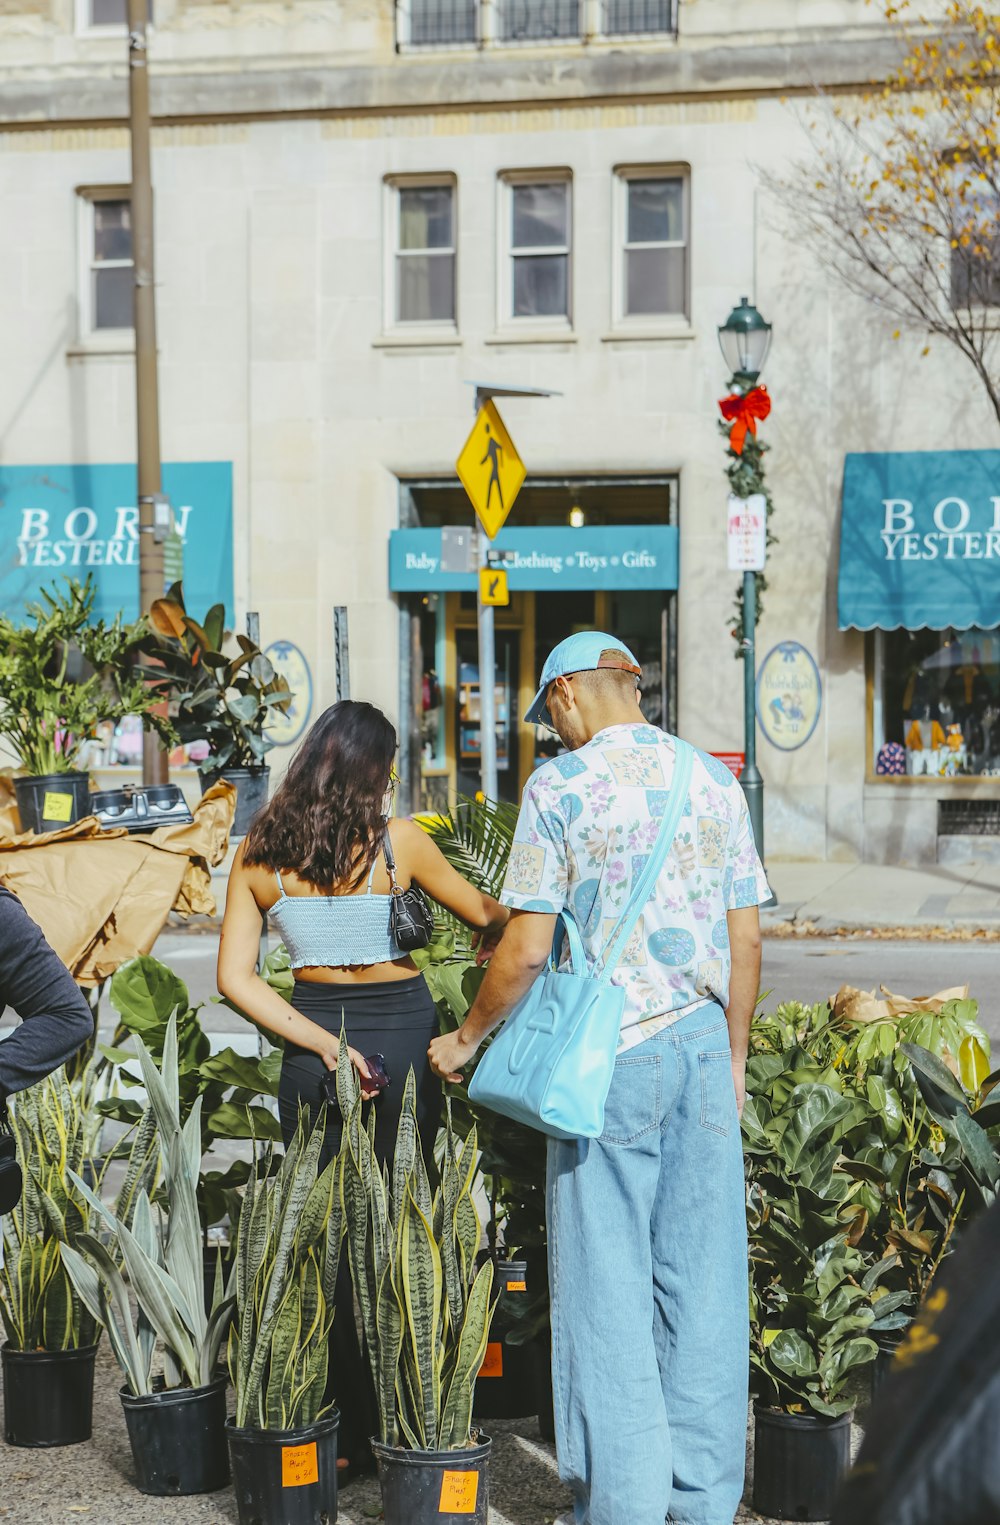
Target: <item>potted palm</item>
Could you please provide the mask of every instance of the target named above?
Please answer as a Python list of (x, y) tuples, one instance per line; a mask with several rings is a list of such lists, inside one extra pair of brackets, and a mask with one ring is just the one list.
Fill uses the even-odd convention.
[(226, 1425), (240, 1525), (312, 1525), (337, 1519), (337, 1411), (326, 1405), (329, 1348), (343, 1229), (340, 1156), (318, 1171), (325, 1130), (324, 1115), (309, 1135), (304, 1116), (276, 1172), (266, 1158), (248, 1181), (239, 1227), (235, 1268), (236, 1314), (229, 1338), (228, 1358), (235, 1394), (235, 1414)]
[(208, 753), (199, 765), (203, 792), (223, 778), (237, 789), (237, 809), (230, 835), (243, 837), (267, 800), (269, 769), (263, 760), (273, 744), (264, 732), (274, 709), (286, 710), (293, 698), (287, 684), (255, 642), (245, 635), (236, 635), (238, 653), (227, 655), (222, 652), (226, 639), (224, 606), (215, 604), (200, 622), (188, 615), (180, 582), (152, 606), (150, 617), (153, 633), (143, 649), (156, 665), (146, 669), (146, 676), (170, 697), (177, 733), (183, 743), (207, 743)]
[(79, 765), (86, 747), (104, 723), (116, 723), (128, 716), (138, 716), (168, 744), (175, 734), (162, 708), (162, 698), (146, 684), (133, 663), (149, 630), (144, 620), (127, 625), (119, 614), (110, 624), (92, 617), (97, 593), (90, 575), (83, 582), (67, 580), (65, 589), (42, 590), (40, 602), (28, 605), (25, 624), (0, 614), (0, 736), (17, 755), (22, 771), (14, 782), (22, 828), (40, 833), (51, 831), (81, 819), (88, 813), (89, 777)]
[(407, 1078), (392, 1170), (383, 1176), (375, 1160), (373, 1117), (364, 1125), (359, 1086), (342, 1037), (337, 1076), (338, 1100), (345, 1122), (342, 1158), (344, 1210), (351, 1271), (359, 1304), (378, 1406), (379, 1434), (373, 1439), (386, 1525), (487, 1525), (490, 1440), (472, 1429), (473, 1390), (486, 1351), (491, 1320), (492, 1260), (476, 1270), (481, 1227), (472, 1196), (478, 1158), (475, 1128), (460, 1145), (447, 1112), (439, 1188), (432, 1194), (417, 1132), (414, 1073)]
[[(140, 1122), (126, 1188), (112, 1209), (74, 1173), (71, 1177), (106, 1231), (107, 1242), (90, 1233), (78, 1235), (76, 1248), (63, 1252), (79, 1300), (105, 1329), (126, 1381), (120, 1392), (140, 1491), (159, 1496), (212, 1492), (226, 1485), (229, 1477), (225, 1446), (226, 1378), (218, 1369), (220, 1350), (232, 1315), (233, 1295), (217, 1280), (211, 1308), (206, 1310), (203, 1294), (202, 1246), (196, 1196), (201, 1147), (200, 1098), (196, 1100), (183, 1127), (179, 1115), (176, 1023), (170, 1020), (160, 1070), (140, 1039), (136, 1042), (151, 1113)], [(163, 1185), (152, 1201), (150, 1196), (157, 1157)], [(157, 1353), (162, 1361), (162, 1375), (156, 1374)]]
[(19, 1204), (3, 1220), (3, 1262), (0, 1271), (0, 1313), (7, 1338), (2, 1353), (6, 1440), (14, 1446), (44, 1447), (74, 1444), (90, 1439), (94, 1370), (99, 1325), (75, 1293), (68, 1271), (73, 1245), (87, 1232), (90, 1210), (86, 1195), (73, 1184), (73, 1171), (80, 1172), (86, 1163), (84, 1117), (62, 1069), (38, 1085), (19, 1093), (11, 1102), (12, 1124), (25, 1185)]

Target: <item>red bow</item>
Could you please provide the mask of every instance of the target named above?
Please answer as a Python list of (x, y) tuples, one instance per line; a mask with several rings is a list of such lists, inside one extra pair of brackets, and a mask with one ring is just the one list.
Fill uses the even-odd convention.
[(765, 388), (762, 384), (754, 387), (745, 394), (734, 393), (721, 400), (719, 406), (724, 419), (732, 424), (730, 432), (730, 446), (737, 455), (742, 454), (746, 436), (748, 431), (756, 437), (756, 419), (765, 420), (771, 411), (771, 400)]

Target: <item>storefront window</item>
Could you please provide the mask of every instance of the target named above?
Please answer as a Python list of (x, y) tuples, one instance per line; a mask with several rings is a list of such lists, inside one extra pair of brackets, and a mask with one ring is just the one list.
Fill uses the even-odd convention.
[(1000, 776), (1000, 631), (975, 629), (875, 632), (875, 770), (879, 776)]
[(421, 738), (422, 762), (424, 768), (444, 768), (446, 764), (444, 687), (445, 659), (445, 638), (444, 597), (438, 593), (423, 596), (420, 613), (421, 642), (424, 664), (422, 679), (421, 707), (422, 711)]

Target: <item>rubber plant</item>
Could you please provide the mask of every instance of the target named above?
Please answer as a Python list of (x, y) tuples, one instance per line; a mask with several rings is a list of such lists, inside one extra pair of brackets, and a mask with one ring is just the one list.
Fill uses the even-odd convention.
[(317, 1171), (325, 1133), (325, 1112), (309, 1134), (303, 1112), (297, 1130), (276, 1171), (266, 1157), (249, 1179), (239, 1227), (235, 1268), (236, 1316), (229, 1336), (228, 1364), (235, 1391), (235, 1424), (239, 1429), (298, 1430), (319, 1420), (330, 1406), (325, 1403), (330, 1339), (343, 1232), (340, 1155)]
[(491, 1319), (492, 1261), (475, 1270), (481, 1228), (473, 1199), (478, 1147), (475, 1128), (460, 1142), (453, 1129), (449, 1104), (446, 1114), (440, 1184), (433, 1194), (420, 1147), (416, 1116), (416, 1086), (412, 1068), (406, 1080), (392, 1169), (379, 1170), (374, 1149), (375, 1121), (373, 1108), (365, 1125), (357, 1078), (342, 1037), (337, 1076), (338, 1101), (345, 1120), (342, 1189), (349, 1258), (378, 1402), (380, 1438), (385, 1445), (432, 1452), (467, 1450), (473, 1443), (471, 1433), (474, 1384), (485, 1354)]
[(181, 1123), (176, 1018), (170, 1017), (160, 1068), (140, 1038), (136, 1040), (138, 1058), (150, 1105), (163, 1188), (153, 1205), (148, 1180), (142, 1179), (146, 1152), (141, 1143), (150, 1127), (144, 1118), (135, 1136), (140, 1152), (129, 1175), (135, 1177), (132, 1189), (111, 1208), (74, 1173), (71, 1178), (106, 1231), (105, 1238), (86, 1232), (64, 1254), (79, 1299), (105, 1330), (132, 1395), (145, 1397), (154, 1391), (158, 1355), (161, 1360), (165, 1388), (203, 1387), (215, 1380), (221, 1346), (232, 1315), (233, 1297), (217, 1275), (210, 1308), (206, 1310), (201, 1232), (197, 1207), (197, 1190), (201, 1152), (201, 1098), (196, 1098), (185, 1122)]

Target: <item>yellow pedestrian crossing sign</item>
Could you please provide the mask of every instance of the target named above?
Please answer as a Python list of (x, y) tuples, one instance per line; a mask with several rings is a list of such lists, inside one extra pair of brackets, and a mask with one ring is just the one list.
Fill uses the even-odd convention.
[(488, 399), (480, 409), (474, 425), (456, 464), (456, 469), (486, 535), (492, 540), (503, 526), (526, 476), (526, 470), (493, 402)]
[(488, 566), (480, 569), (479, 575), (480, 587), (480, 602), (487, 606), (507, 606), (509, 602), (509, 595), (507, 574), (504, 569)]

